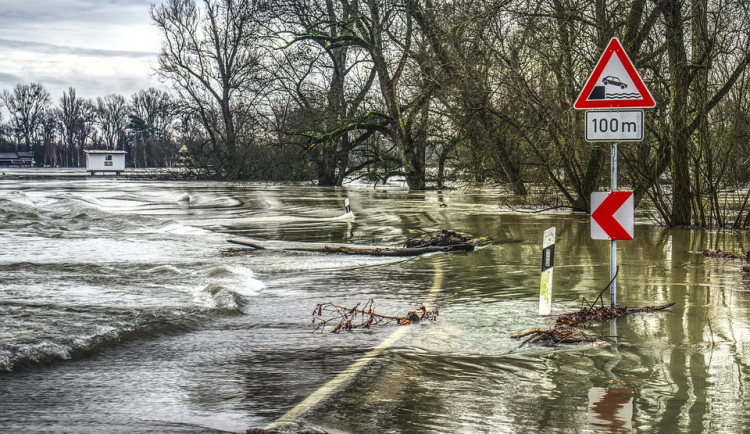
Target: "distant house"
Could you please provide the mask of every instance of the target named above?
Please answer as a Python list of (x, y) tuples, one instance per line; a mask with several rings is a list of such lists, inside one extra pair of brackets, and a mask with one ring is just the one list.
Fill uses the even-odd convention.
[(97, 172), (114, 172), (118, 176), (125, 168), (125, 157), (126, 151), (106, 150), (86, 150), (86, 171), (90, 172), (92, 176)]
[(33, 156), (33, 152), (4, 152), (0, 154), (0, 167), (32, 167), (35, 163)]

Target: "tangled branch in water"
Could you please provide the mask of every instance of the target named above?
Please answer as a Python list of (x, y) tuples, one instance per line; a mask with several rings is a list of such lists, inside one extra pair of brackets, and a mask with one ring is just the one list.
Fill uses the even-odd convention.
[(569, 343), (591, 343), (597, 341), (597, 337), (588, 335), (585, 331), (586, 326), (593, 322), (603, 322), (623, 317), (635, 313), (652, 312), (662, 310), (670, 307), (676, 303), (667, 303), (669, 304), (639, 308), (615, 308), (598, 306), (588, 309), (584, 308), (578, 311), (564, 314), (557, 318), (552, 329), (536, 329), (510, 336), (515, 339), (531, 336), (520, 345), (542, 341), (550, 342), (554, 344)]
[[(662, 310), (670, 307), (676, 303), (670, 303), (663, 305), (640, 308), (630, 308), (604, 307), (602, 297), (605, 291), (609, 288), (616, 277), (617, 272), (608, 285), (600, 292), (594, 302), (590, 304), (583, 299), (586, 306), (577, 311), (559, 315), (552, 329), (536, 329), (510, 336), (517, 339), (529, 336), (520, 346), (530, 343), (545, 341), (555, 344), (568, 343), (587, 343), (596, 342), (597, 338), (586, 334), (584, 330), (587, 325), (594, 322), (603, 322), (623, 317), (634, 313), (651, 312)], [(596, 306), (598, 302), (601, 306)]]
[(316, 326), (316, 330), (322, 333), (325, 327), (330, 324), (337, 324), (330, 333), (337, 333), (342, 330), (349, 331), (359, 328), (368, 329), (373, 325), (382, 325), (394, 323), (398, 325), (405, 325), (427, 321), (436, 321), (440, 310), (428, 310), (423, 304), (415, 311), (411, 311), (403, 316), (392, 316), (374, 313), (374, 299), (369, 299), (361, 308), (359, 304), (351, 308), (330, 303), (318, 303), (313, 311), (313, 322)]

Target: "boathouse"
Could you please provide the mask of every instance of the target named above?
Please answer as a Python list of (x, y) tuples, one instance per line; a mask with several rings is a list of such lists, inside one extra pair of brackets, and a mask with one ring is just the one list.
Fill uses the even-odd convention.
[(32, 167), (35, 163), (32, 152), (4, 152), (0, 153), (0, 167)]
[(125, 157), (126, 151), (112, 150), (86, 150), (86, 171), (90, 172), (92, 176), (97, 172), (113, 172), (118, 176), (125, 168)]

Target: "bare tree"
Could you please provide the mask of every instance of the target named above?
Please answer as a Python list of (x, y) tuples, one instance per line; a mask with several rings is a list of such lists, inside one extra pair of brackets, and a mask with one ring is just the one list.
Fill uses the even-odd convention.
[(126, 99), (121, 95), (115, 94), (111, 94), (104, 97), (98, 97), (96, 100), (96, 106), (97, 122), (104, 139), (106, 148), (112, 150), (125, 150), (125, 130), (128, 120), (128, 115), (129, 109)]
[(60, 99), (59, 105), (56, 110), (56, 116), (62, 139), (63, 148), (61, 158), (65, 166), (72, 167), (70, 166), (80, 167), (84, 159), (84, 150), (88, 139), (92, 136), (94, 131), (95, 113), (94, 105), (90, 100), (78, 97), (75, 89), (71, 87), (63, 95)]
[[(693, 195), (700, 192), (695, 179), (691, 174), (691, 160), (694, 154), (691, 137), (699, 128), (708, 129), (707, 116), (732, 88), (750, 64), (750, 40), (746, 37), (748, 30), (747, 12), (740, 4), (733, 12), (744, 18), (736, 35), (740, 38), (720, 43), (719, 36), (725, 36), (723, 25), (732, 12), (729, 5), (711, 4), (705, 0), (696, 0), (689, 9), (689, 3), (681, 0), (658, 0), (657, 5), (663, 20), (665, 44), (668, 62), (664, 72), (668, 73), (670, 96), (670, 110), (667, 130), (663, 136), (664, 148), (669, 152), (667, 160), (672, 178), (672, 194), (671, 209), (663, 215), (669, 224), (675, 226), (691, 225), (694, 206)], [(717, 64), (718, 55), (729, 53), (723, 60), (731, 62), (732, 70), (719, 82), (714, 81), (709, 87), (708, 74)], [(694, 168), (692, 173), (699, 174)]]
[(387, 2), (376, 0), (365, 0), (360, 3), (355, 1), (349, 1), (349, 6), (354, 12), (351, 27), (359, 44), (366, 49), (376, 72), (382, 100), (385, 107), (384, 113), (390, 120), (386, 131), (397, 147), (402, 161), (403, 171), (408, 187), (413, 190), (420, 190), (426, 187), (425, 163), (427, 142), (425, 131), (428, 119), (424, 115), (436, 89), (437, 84), (433, 77), (432, 52), (415, 27), (413, 15), (408, 9), (408, 5), (399, 1)]
[(48, 108), (51, 102), (50, 95), (41, 83), (20, 84), (19, 82), (12, 91), (4, 90), (0, 96), (10, 115), (10, 125), (15, 134), (22, 140), (24, 151), (33, 151), (36, 159), (41, 162), (43, 156), (41, 143), (38, 139), (42, 123), (44, 110)]
[(42, 114), (41, 129), (42, 151), (43, 158), (41, 162), (44, 167), (58, 165), (58, 153), (60, 146), (60, 131), (58, 127), (55, 110), (52, 108), (46, 108)]
[(255, 95), (259, 94), (260, 55), (257, 48), (258, 24), (263, 18), (264, 7), (259, 0), (204, 0), (200, 2), (189, 0), (168, 0), (162, 4), (151, 6), (151, 16), (164, 37), (159, 61), (158, 73), (172, 82), (184, 105), (183, 109), (188, 111), (200, 120), (208, 138), (214, 162), (219, 175), (228, 178), (240, 178), (249, 176), (247, 158), (252, 139), (251, 132), (254, 122)]
[(131, 97), (129, 120), (127, 127), (131, 132), (134, 152), (133, 159), (136, 166), (148, 167), (149, 163), (163, 165), (167, 165), (166, 155), (172, 142), (171, 135), (175, 114), (175, 107), (171, 97), (167, 92), (154, 88), (139, 91)]
[[(362, 108), (375, 79), (375, 70), (369, 67), (366, 54), (359, 44), (350, 26), (354, 11), (348, 1), (323, 0), (290, 0), (279, 7), (280, 34), (286, 37), (284, 53), (276, 74), (277, 83), (281, 85), (282, 92), (297, 104), (290, 111), (305, 113), (304, 118), (293, 124), (287, 133), (293, 137), (302, 137), (306, 155), (311, 155), (315, 165), (319, 185), (341, 185), (345, 176), (352, 172), (349, 167), (349, 157), (354, 148), (369, 138), (374, 132), (383, 127), (383, 117)], [(326, 83), (320, 87), (314, 83)]]
[(435, 2), (431, 0), (409, 0), (409, 9), (432, 46), (441, 72), (439, 81), (441, 99), (449, 109), (456, 128), (461, 131), (462, 141), (460, 145), (462, 161), (474, 181), (484, 181), (494, 172), (494, 177), (504, 180), (514, 194), (525, 195), (526, 191), (521, 172), (520, 148), (513, 144), (512, 125), (508, 120), (506, 109), (512, 105), (505, 90), (504, 73), (499, 73), (502, 67), (493, 56), (493, 50), (497, 50), (509, 33), (507, 29), (507, 9), (511, 1), (488, 2), (480, 0), (471, 0), (455, 3)]

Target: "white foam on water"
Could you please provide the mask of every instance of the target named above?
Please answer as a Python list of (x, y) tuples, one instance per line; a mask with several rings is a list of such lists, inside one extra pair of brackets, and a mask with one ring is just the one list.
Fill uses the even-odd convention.
[(355, 215), (354, 213), (350, 211), (343, 214), (337, 217), (330, 218), (329, 220), (338, 221), (354, 221), (355, 219)]
[(208, 307), (223, 309), (238, 309), (243, 303), (243, 298), (258, 296), (262, 290), (266, 287), (265, 283), (255, 277), (255, 275), (251, 269), (240, 265), (221, 265), (210, 269), (205, 274), (210, 279), (210, 283), (195, 293), (194, 301)]
[(172, 265), (161, 265), (146, 270), (143, 272), (151, 274), (183, 274), (183, 271), (176, 267)]

